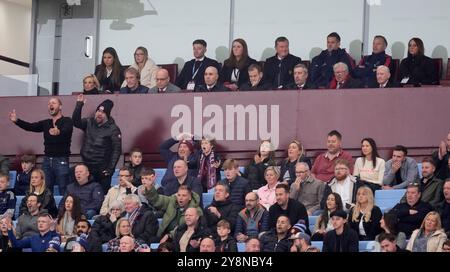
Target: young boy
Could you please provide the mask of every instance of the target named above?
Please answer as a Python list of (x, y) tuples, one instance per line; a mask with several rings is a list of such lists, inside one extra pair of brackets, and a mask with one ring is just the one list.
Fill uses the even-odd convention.
[(237, 247), (237, 243), (235, 239), (231, 236), (230, 235), (231, 231), (231, 227), (229, 222), (226, 220), (221, 219), (217, 224), (217, 230), (218, 238), (216, 242), (216, 252), (236, 252), (238, 251)]
[(16, 202), (16, 198), (12, 190), (8, 189), (9, 183), (9, 175), (0, 172), (0, 218), (6, 216), (8, 216), (13, 219)]
[(155, 171), (151, 168), (147, 168), (143, 167), (141, 171), (141, 184), (138, 188), (138, 195), (140, 199), (141, 203), (148, 206), (154, 212), (158, 219), (162, 217), (164, 213), (160, 210), (158, 210), (149, 204), (147, 199), (144, 195), (145, 188), (144, 186), (148, 184), (153, 184), (153, 185), (159, 194), (163, 194), (163, 189), (160, 185), (156, 184), (156, 175)]
[(30, 183), (31, 173), (34, 169), (36, 161), (36, 157), (33, 155), (23, 155), (21, 158), (21, 164), (22, 172), (17, 175), (16, 181), (14, 187), (14, 193), (17, 195), (26, 195), (26, 193), (29, 189)]
[(206, 192), (214, 187), (217, 182), (221, 179), (220, 173), (220, 169), (222, 164), (221, 159), (218, 154), (215, 153), (216, 142), (214, 138), (204, 136), (201, 141), (201, 149), (202, 153), (198, 160), (198, 170), (199, 168), (198, 176), (203, 188), (203, 192), (207, 193)]
[(129, 169), (133, 170), (134, 178), (132, 182), (134, 186), (138, 187), (142, 184), (141, 179), (141, 174), (143, 167), (142, 162), (143, 154), (140, 148), (133, 148), (130, 152), (130, 161), (128, 164)]

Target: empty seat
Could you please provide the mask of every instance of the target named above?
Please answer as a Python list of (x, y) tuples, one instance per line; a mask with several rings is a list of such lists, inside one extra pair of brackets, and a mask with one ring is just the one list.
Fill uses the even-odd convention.
[(315, 224), (317, 220), (318, 216), (310, 216), (308, 217), (309, 221), (309, 228), (311, 232), (312, 233), (313, 233)]
[(161, 183), (162, 179), (164, 176), (167, 170), (166, 168), (156, 168), (154, 169), (156, 176), (156, 182), (155, 180), (156, 184), (157, 184), (161, 186)]
[(443, 71), (443, 62), (442, 58), (433, 58), (432, 60), (436, 70), (436, 72), (438, 76), (439, 80), (442, 79)]
[(401, 199), (405, 193), (407, 189), (395, 189), (393, 190), (379, 190), (375, 191), (375, 204), (383, 211), (393, 208)]
[(374, 249), (375, 245), (375, 241), (359, 241), (359, 252), (372, 252)]
[(322, 251), (323, 245), (323, 241), (311, 241), (311, 246), (315, 247), (319, 249), (321, 250), (319, 251)]
[(92, 227), (93, 225), (95, 221), (95, 220), (92, 219), (87, 221), (89, 222)]
[(119, 169), (115, 169), (115, 171), (111, 178), (111, 187), (112, 187), (119, 184)]
[(162, 218), (158, 218), (158, 220), (157, 218), (159, 226), (161, 226), (162, 222)]
[(156, 251), (158, 249), (159, 245), (159, 243), (151, 243), (150, 246), (151, 250), (154, 251), (152, 250)]
[(242, 242), (238, 243), (237, 244), (238, 252), (245, 252), (245, 247), (246, 249), (245, 243), (240, 243)]
[(203, 203), (203, 207), (205, 208), (211, 204), (213, 200), (214, 194), (212, 193), (203, 193), (202, 196)]
[(9, 171), (9, 188), (14, 188), (15, 183), (16, 181), (17, 171)]

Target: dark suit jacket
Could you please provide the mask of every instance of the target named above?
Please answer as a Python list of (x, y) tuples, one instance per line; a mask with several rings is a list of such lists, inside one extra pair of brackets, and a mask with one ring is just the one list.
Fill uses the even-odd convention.
[[(283, 88), (286, 90), (299, 90), (299, 88), (295, 82), (293, 83), (289, 84)], [(304, 90), (307, 89), (318, 89), (316, 88), (318, 87), (313, 84), (309, 82), (306, 82), (302, 89)]]
[(230, 89), (226, 87), (222, 84), (217, 82), (211, 90), (208, 90), (206, 85), (196, 85), (195, 92), (218, 92), (231, 91)]
[[(359, 88), (363, 88), (363, 86), (360, 80), (349, 77), (344, 83), (342, 87), (339, 89), (348, 89)], [(337, 84), (335, 78), (333, 78), (328, 88), (331, 89), (335, 89), (337, 88)]]
[[(295, 65), (301, 63), (301, 58), (290, 54), (289, 54), (280, 61), (276, 55), (270, 58), (266, 59), (264, 67), (264, 74), (263, 81), (271, 84), (274, 89), (277, 89), (280, 84), (284, 86), (294, 82), (293, 73), (293, 69)], [(278, 82), (278, 75), (280, 72), (280, 82)]]
[[(189, 60), (191, 61), (186, 62), (182, 70), (178, 76), (175, 84), (183, 90), (187, 88), (187, 84), (192, 80), (193, 72), (193, 68), (195, 63), (195, 59)], [(204, 73), (207, 67), (211, 66), (215, 66), (220, 73), (220, 64), (215, 60), (205, 57), (200, 66), (197, 73), (194, 78), (195, 84), (196, 86), (205, 84), (204, 79)]]
[(256, 91), (267, 90), (271, 90), (272, 88), (271, 84), (263, 82), (263, 80), (262, 80), (255, 86), (251, 86), (251, 83), (248, 82), (243, 84), (239, 89), (241, 91)]
[[(401, 85), (396, 82), (388, 81), (387, 85), (383, 88), (398, 88), (402, 87)], [(380, 88), (380, 84), (377, 82), (371, 82), (371, 83), (368, 88)]]
[[(240, 86), (248, 82), (249, 81), (248, 68), (251, 64), (257, 63), (256, 60), (252, 59), (253, 58), (248, 58), (244, 66), (240, 69), (239, 70), (239, 76), (238, 80), (237, 85)], [(231, 79), (233, 71), (236, 67), (232, 67), (227, 65), (227, 60), (225, 60), (225, 61), (220, 74), (220, 80), (223, 82), (230, 82), (231, 84)]]

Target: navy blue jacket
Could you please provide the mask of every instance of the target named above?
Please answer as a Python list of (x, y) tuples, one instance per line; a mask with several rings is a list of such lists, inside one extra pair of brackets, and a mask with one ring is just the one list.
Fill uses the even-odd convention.
[(285, 86), (294, 82), (293, 73), (293, 69), (295, 65), (301, 63), (301, 58), (290, 54), (289, 53), (286, 57), (281, 60), (279, 60), (277, 55), (266, 59), (264, 66), (263, 82), (271, 84), (273, 89), (278, 89), (279, 86)]
[(14, 187), (14, 193), (17, 195), (25, 195), (28, 190), (29, 190), (30, 184), (31, 174), (34, 169), (31, 169), (28, 173), (22, 172), (17, 175), (16, 180)]
[(392, 67), (392, 56), (387, 55), (384, 51), (376, 54), (374, 53), (363, 57), (357, 67), (355, 67), (353, 76), (361, 80), (364, 87), (372, 86), (373, 83), (376, 82), (376, 71), (377, 67), (383, 65), (389, 67), (389, 68), (393, 74)]
[(333, 69), (333, 65), (339, 62), (346, 63), (349, 69), (350, 74), (352, 74), (353, 68), (353, 61), (349, 54), (343, 49), (340, 48), (332, 51), (331, 54), (327, 50), (323, 50), (319, 55), (313, 58), (310, 68), (309, 76), (309, 80), (316, 86), (320, 88), (327, 87), (332, 78), (334, 74)]
[(69, 193), (70, 193), (78, 197), (81, 205), (82, 213), (86, 214), (86, 210), (94, 210), (98, 213), (102, 205), (104, 199), (104, 195), (102, 187), (98, 182), (94, 182), (92, 178), (89, 182), (81, 186), (80, 186), (78, 182), (76, 181), (68, 185), (63, 199), (64, 200), (60, 202), (59, 209), (64, 205), (65, 199)]
[(203, 190), (203, 188), (198, 178), (191, 176), (187, 175), (185, 180), (184, 180), (182, 184), (181, 185), (176, 177), (167, 180), (166, 184), (163, 188), (164, 195), (169, 196), (170, 196), (177, 193), (178, 192), (178, 188), (182, 185), (187, 185), (192, 191), (197, 193), (200, 196), (202, 196)]
[(7, 189), (4, 191), (0, 191), (0, 216), (4, 215), (7, 211), (10, 215), (14, 215), (14, 212), (16, 203), (16, 199), (15, 195), (11, 189)]
[(122, 87), (119, 92), (121, 94), (142, 94), (147, 93), (149, 92), (149, 88), (145, 86), (141, 85), (139, 85), (135, 90), (131, 90), (128, 86)]
[[(52, 240), (56, 241), (60, 240), (60, 235), (54, 231), (49, 231), (42, 236), (41, 234), (37, 234), (30, 237), (26, 237), (18, 241), (11, 230), (8, 231), (8, 236), (12, 243), (13, 247), (20, 248), (31, 248), (33, 252), (45, 252), (49, 247), (49, 242)], [(52, 244), (57, 251), (60, 251), (60, 246), (53, 243)]]
[[(194, 64), (195, 64), (195, 59), (193, 59), (187, 62), (186, 62), (182, 70), (178, 76), (175, 84), (183, 90), (187, 89), (187, 84), (192, 80)], [(200, 66), (194, 78), (194, 81), (196, 86), (205, 84), (204, 79), (204, 73), (207, 67), (212, 66), (216, 67), (219, 73), (220, 71), (220, 64), (215, 60), (205, 57)]]
[(224, 180), (220, 181), (226, 184), (230, 187), (230, 198), (231, 202), (238, 206), (241, 210), (245, 205), (245, 197), (247, 193), (251, 192), (251, 190), (250, 185), (247, 179), (243, 178), (244, 177), (237, 176), (233, 182), (230, 182), (226, 179), (222, 179)]
[[(174, 138), (169, 138), (169, 139), (162, 143), (159, 147), (160, 154), (167, 163), (167, 170), (164, 175), (162, 179), (161, 184), (163, 187), (166, 186), (167, 182), (171, 179), (175, 178), (173, 171), (173, 166), (175, 161), (180, 159), (177, 152), (170, 151), (170, 148), (179, 141), (172, 139)], [(197, 162), (199, 156), (199, 152), (192, 152), (188, 158), (188, 162), (195, 162), (193, 163), (188, 163), (188, 175), (196, 177), (198, 173)]]

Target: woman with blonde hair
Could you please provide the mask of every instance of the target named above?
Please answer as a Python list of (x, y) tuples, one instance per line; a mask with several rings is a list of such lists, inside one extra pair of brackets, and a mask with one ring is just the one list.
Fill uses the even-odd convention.
[[(150, 89), (156, 86), (156, 74), (159, 68), (155, 63), (149, 56), (147, 48), (143, 47), (144, 46), (140, 46), (136, 48), (134, 55), (134, 63), (128, 68), (134, 68), (139, 72), (140, 78), (140, 84)], [(125, 79), (121, 87), (126, 87), (127, 83)]]
[(258, 189), (257, 193), (260, 199), (259, 203), (264, 206), (267, 210), (276, 202), (275, 191), (276, 187), (279, 182), (278, 181), (280, 173), (278, 167), (274, 166), (270, 166), (268, 167), (267, 167), (264, 174), (267, 184), (264, 186)]
[[(107, 252), (119, 252), (120, 244), (120, 239), (125, 236), (129, 236), (134, 238), (132, 231), (131, 225), (128, 219), (124, 218), (119, 218), (116, 223), (115, 234), (117, 236), (108, 242)], [(137, 250), (140, 246), (145, 244), (143, 242), (137, 239), (135, 239), (135, 250)]]
[(275, 165), (274, 156), (275, 158), (275, 152), (270, 140), (263, 140), (260, 144), (257, 151), (249, 165), (246, 166), (244, 172), (242, 176), (248, 180), (251, 188), (251, 190), (256, 190), (260, 188), (266, 184), (264, 174), (267, 167)]
[(359, 240), (374, 240), (377, 235), (382, 232), (380, 225), (380, 221), (382, 217), (382, 213), (379, 207), (374, 204), (374, 198), (372, 190), (368, 186), (363, 186), (358, 188), (356, 198), (356, 205), (351, 208), (349, 212), (349, 226), (359, 234)]
[(440, 215), (434, 211), (430, 211), (425, 217), (419, 229), (414, 230), (408, 243), (406, 249), (413, 252), (442, 252), (443, 243), (448, 239), (442, 227)]
[(311, 170), (311, 163), (310, 159), (306, 157), (304, 148), (300, 140), (294, 140), (289, 143), (288, 149), (288, 157), (281, 162), (280, 171), (279, 181), (287, 181), (290, 186), (296, 179), (295, 171), (295, 167), (298, 162), (303, 162), (307, 163)]
[(100, 84), (97, 78), (94, 74), (87, 74), (83, 79), (83, 94), (86, 95), (93, 95), (100, 94), (103, 92), (100, 92)]
[(32, 171), (30, 181), (30, 185), (29, 189), (26, 193), (25, 197), (24, 197), (20, 206), (20, 215), (27, 211), (27, 201), (28, 197), (32, 194), (37, 195), (38, 199), (41, 204), (41, 208), (47, 210), (49, 214), (53, 217), (57, 216), (58, 212), (54, 198), (52, 192), (47, 188), (45, 180), (45, 175), (43, 169), (36, 169)]

